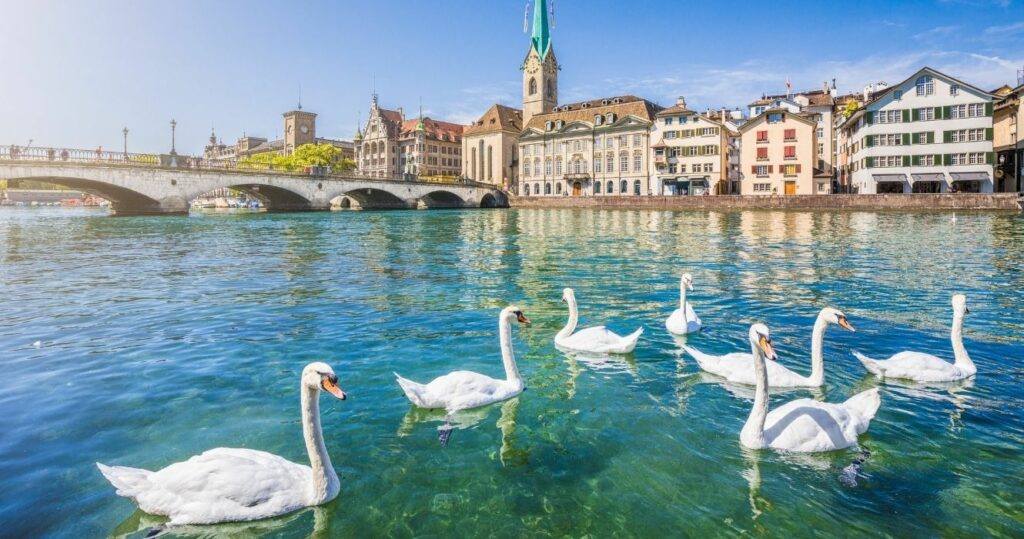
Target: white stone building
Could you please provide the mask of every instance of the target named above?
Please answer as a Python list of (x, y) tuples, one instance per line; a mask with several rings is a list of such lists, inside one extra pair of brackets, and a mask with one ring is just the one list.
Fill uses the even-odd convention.
[(849, 145), (851, 182), (854, 192), (865, 193), (993, 192), (993, 95), (926, 66), (904, 81), (873, 95), (867, 104), (842, 124)]

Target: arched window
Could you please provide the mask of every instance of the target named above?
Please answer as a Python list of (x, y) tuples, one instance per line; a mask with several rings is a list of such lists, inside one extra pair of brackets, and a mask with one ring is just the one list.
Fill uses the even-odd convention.
[(934, 83), (931, 76), (925, 75), (917, 79), (915, 83), (917, 96), (923, 96), (932, 95), (934, 92)]
[(533, 191), (535, 195), (539, 195), (540, 193), (540, 185), (541, 184), (537, 183), (535, 184), (534, 185), (534, 189)]
[(601, 192), (601, 182), (599, 181), (594, 183), (594, 193), (596, 194), (600, 194)]
[(622, 180), (620, 183), (620, 193), (624, 194), (628, 192), (628, 184), (627, 180)]
[(547, 182), (549, 183), (545, 183), (544, 192), (545, 195), (550, 195), (551, 193), (551, 183)]
[(553, 87), (551, 79), (547, 79), (545, 84), (546, 88), (546, 96), (549, 98), (553, 98), (554, 94)]
[(620, 155), (620, 166), (619, 168), (620, 172), (628, 172), (629, 160), (628, 153), (622, 152)]
[(529, 81), (528, 86), (528, 91), (529, 95), (535, 95), (537, 92), (537, 83), (535, 78), (531, 78)]
[(562, 192), (562, 186), (561, 182), (557, 182), (556, 185), (556, 194), (559, 194), (559, 196)]
[(636, 180), (635, 182), (634, 180), (634, 194), (637, 195), (641, 195), (641, 184), (640, 180)]
[(559, 176), (563, 174), (563, 161), (561, 156), (557, 157), (556, 156), (555, 165), (555, 174)]
[(476, 148), (471, 148), (471, 176), (474, 180), (478, 178), (477, 173)]
[(614, 182), (609, 180), (606, 184), (606, 193), (609, 194), (613, 194), (614, 192)]
[(606, 173), (610, 173), (614, 172), (614, 155), (611, 151), (606, 154)]

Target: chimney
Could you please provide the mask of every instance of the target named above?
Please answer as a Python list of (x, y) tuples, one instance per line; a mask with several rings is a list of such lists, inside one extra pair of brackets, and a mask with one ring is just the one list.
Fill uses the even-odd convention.
[(825, 81), (824, 80), (822, 89), (824, 94), (828, 94), (829, 92), (829, 90), (828, 81)]
[(404, 112), (402, 107), (398, 107), (397, 111), (399, 114), (402, 121), (406, 120), (405, 119)]
[(725, 106), (723, 106), (720, 111), (721, 115), (720, 117), (720, 121), (724, 124), (727, 119)]
[(871, 87), (870, 85), (866, 85), (863, 90), (863, 98), (866, 103), (870, 98), (871, 91)]

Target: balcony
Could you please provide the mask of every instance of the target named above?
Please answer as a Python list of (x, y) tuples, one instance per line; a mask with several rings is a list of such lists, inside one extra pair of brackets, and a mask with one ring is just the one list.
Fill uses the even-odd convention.
[(590, 180), (592, 176), (588, 173), (584, 172), (582, 173), (566, 173), (563, 177), (563, 179), (568, 181), (581, 180)]

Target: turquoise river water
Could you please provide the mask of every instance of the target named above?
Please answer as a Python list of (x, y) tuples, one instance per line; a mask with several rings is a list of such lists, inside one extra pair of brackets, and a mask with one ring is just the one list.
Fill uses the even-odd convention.
[[(94, 462), (156, 469), (217, 446), (260, 448), (306, 464), (299, 417), (298, 375), (305, 363), (320, 359), (333, 365), (350, 400), (321, 399), (326, 443), (342, 482), (341, 495), (325, 506), (258, 523), (169, 530), (167, 537), (527, 537), (830, 536), (1024, 536), (1024, 216), (1010, 213), (950, 213), (710, 212), (527, 210), (245, 214), (201, 213), (187, 217), (111, 218), (89, 210), (5, 209), (0, 212), (0, 537), (142, 537), (161, 521), (116, 495)], [(859, 448), (803, 457), (742, 449), (737, 435), (750, 410), (749, 392), (703, 374), (664, 328), (664, 320), (677, 305), (679, 273), (693, 273), (696, 290), (689, 295), (707, 328), (687, 342), (711, 353), (746, 350), (749, 323), (768, 322), (782, 362), (803, 373), (809, 370), (810, 327), (821, 306), (844, 309), (857, 333), (833, 327), (825, 337), (826, 387), (772, 395), (772, 406), (802, 396), (836, 401), (880, 385), (883, 404)], [(393, 371), (420, 382), (459, 368), (501, 376), (496, 314), (514, 301), (534, 323), (513, 329), (516, 353), (528, 390), (515, 400), (452, 417), (455, 430), (446, 448), (437, 441), (444, 414), (414, 410), (394, 382)], [(862, 370), (851, 349), (882, 358), (906, 348), (950, 358), (950, 296), (957, 291), (969, 297), (964, 341), (980, 371), (974, 381), (930, 388), (879, 381)], [(572, 357), (556, 350), (551, 339), (567, 318), (559, 297), (564, 286), (575, 287), (583, 325), (605, 324), (621, 333), (647, 328), (634, 354), (618, 359)], [(852, 487), (839, 478), (864, 449), (870, 453)]]

